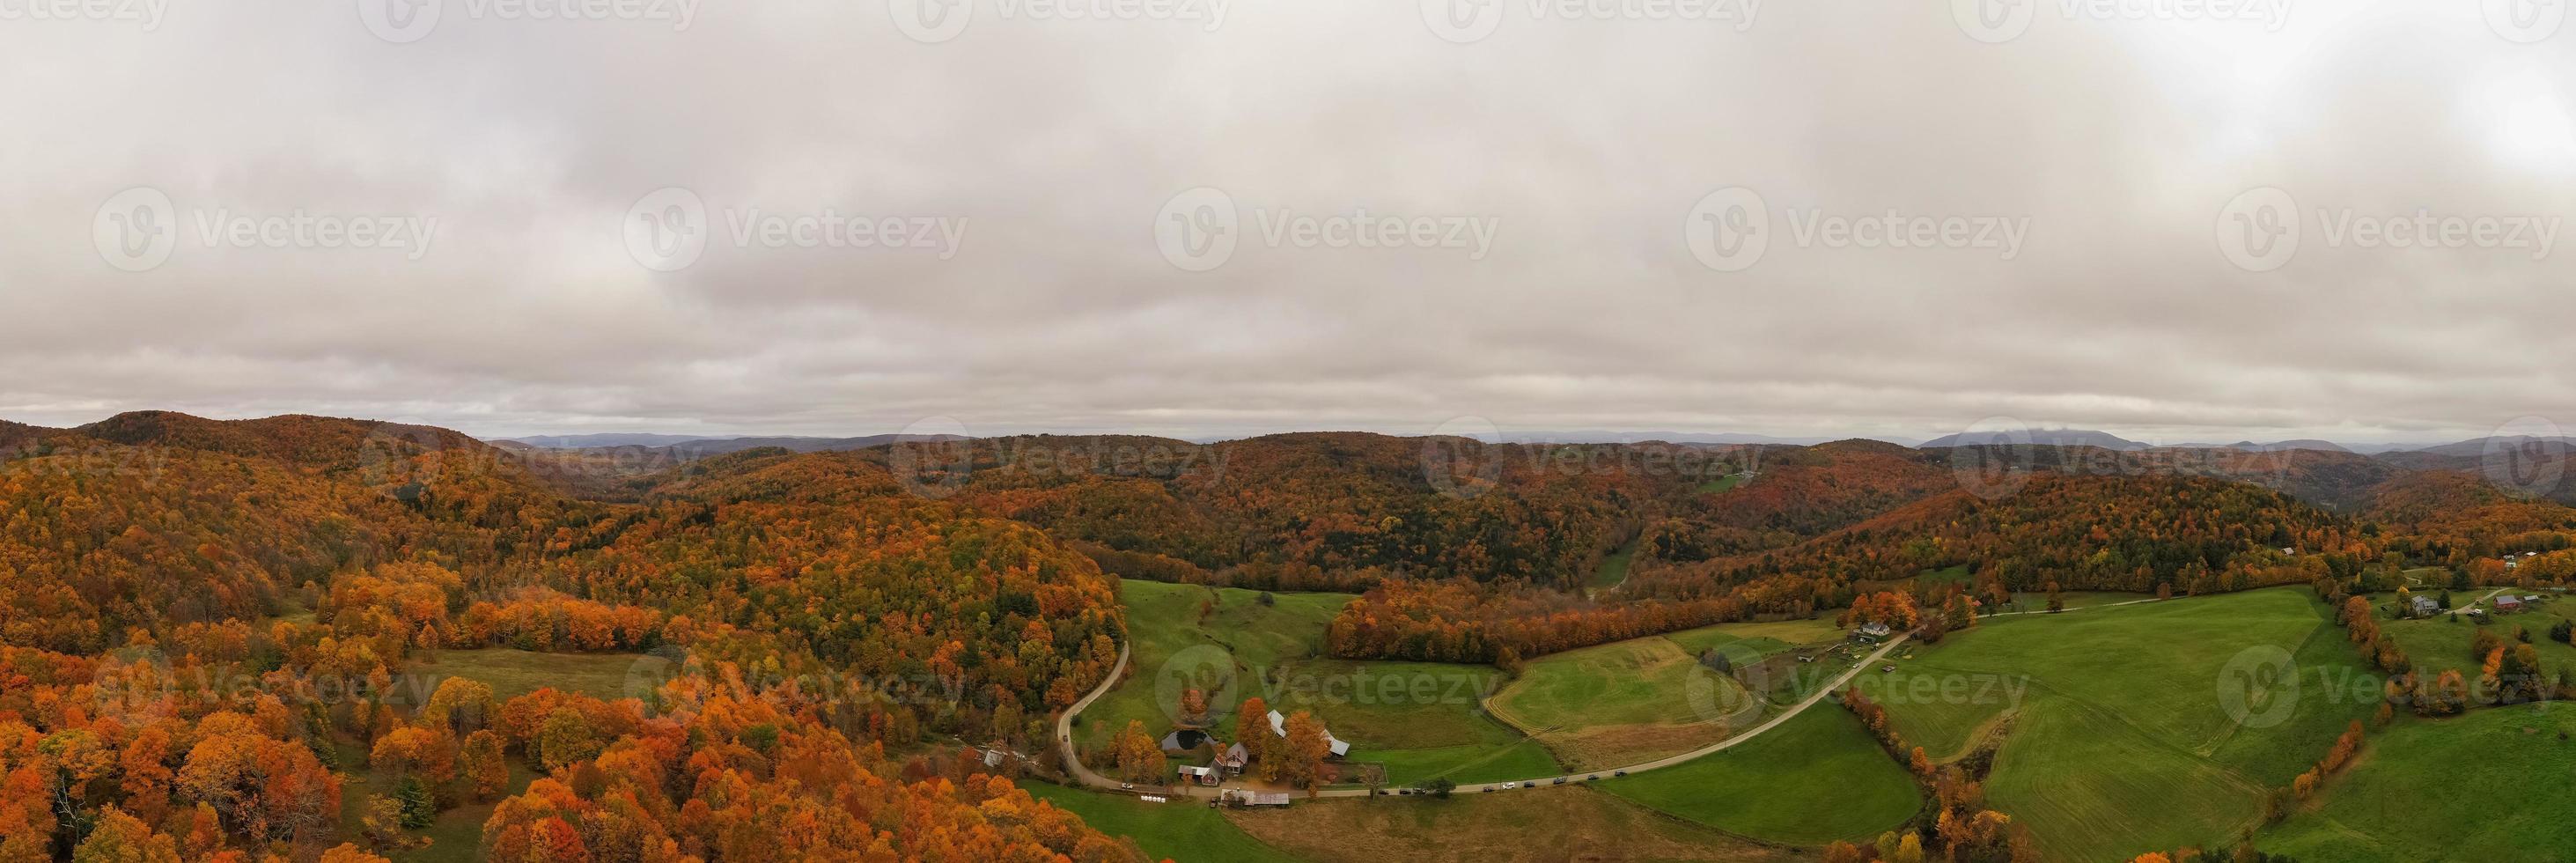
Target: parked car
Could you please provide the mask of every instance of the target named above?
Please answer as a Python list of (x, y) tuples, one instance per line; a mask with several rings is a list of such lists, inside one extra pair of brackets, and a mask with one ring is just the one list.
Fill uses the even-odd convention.
[(1628, 771), (1624, 770), (1614, 771), (1613, 777), (1623, 777), (1628, 775)]
[(1120, 788), (1123, 791), (1132, 791), (1135, 786), (1131, 783), (1121, 783)]
[(1482, 793), (1491, 793), (1497, 790), (1497, 789), (1491, 786), (1488, 786), (1482, 789)]
[(1586, 781), (1596, 781), (1601, 778), (1599, 774), (1592, 774), (1586, 778)]

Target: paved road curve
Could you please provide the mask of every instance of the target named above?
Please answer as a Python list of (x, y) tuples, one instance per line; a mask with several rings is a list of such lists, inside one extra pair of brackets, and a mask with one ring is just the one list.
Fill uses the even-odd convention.
[[(1910, 634), (1895, 637), (1836, 678), (1801, 701), (1750, 730), (1701, 749), (1645, 763), (1577, 773), (1547, 775), (1523, 780), (1457, 786), (1456, 792), (1469, 793), (1546, 786), (1561, 778), (1574, 782), (1593, 775), (1610, 776), (1620, 772), (1631, 774), (1677, 765), (1742, 744), (1778, 726), (1825, 699), (1910, 638)], [(1070, 774), (1082, 784), (1098, 788), (1121, 789), (1127, 786), (1082, 766), (1070, 737), (1073, 718), (1117, 684), (1129, 661), (1129, 651), (1123, 646), (1116, 666), (1101, 684), (1058, 717), (1056, 730)], [(1142, 786), (1132, 789), (1162, 795), (1214, 798), (1227, 787), (1249, 787), (1236, 783), (1218, 787), (1187, 785), (1175, 788), (1160, 786)], [(1367, 788), (1336, 788), (1322, 790), (1316, 797), (1362, 797), (1371, 794)]]

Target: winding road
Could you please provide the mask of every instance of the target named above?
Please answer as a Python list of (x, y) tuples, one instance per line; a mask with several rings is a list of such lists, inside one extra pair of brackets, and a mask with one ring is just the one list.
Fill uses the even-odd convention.
[[(1455, 793), (1477, 793), (1549, 786), (1561, 779), (1569, 783), (1589, 781), (1586, 777), (1637, 773), (1674, 766), (1740, 745), (1780, 725), (1827, 698), (1909, 639), (1911, 634), (1897, 636), (1788, 709), (1745, 732), (1700, 749), (1645, 763), (1572, 773), (1544, 775), (1523, 780), (1457, 785)], [(1162, 795), (1216, 798), (1227, 789), (1247, 790), (1254, 786), (1233, 782), (1220, 786), (1131, 786), (1097, 773), (1082, 765), (1070, 736), (1074, 718), (1119, 683), (1131, 656), (1123, 644), (1116, 666), (1101, 684), (1058, 716), (1055, 728), (1069, 773), (1085, 786), (1116, 790), (1148, 791)], [(1327, 798), (1370, 796), (1371, 788), (1327, 788), (1314, 795)]]

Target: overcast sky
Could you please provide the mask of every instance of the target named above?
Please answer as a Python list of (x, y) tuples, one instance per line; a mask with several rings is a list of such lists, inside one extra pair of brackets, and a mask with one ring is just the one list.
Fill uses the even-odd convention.
[(1288, 429), (1633, 429), (1923, 437), (2002, 423), (2103, 428), (2141, 439), (2429, 440), (2576, 424), (2576, 238), (2556, 229), (2576, 208), (2576, 27), (2538, 0), (2251, 3), (2241, 11), (2181, 2), (1887, 2), (1304, 0), (1298, 2), (918, 0), (680, 5), (680, 1), (338, 0), (292, 3), (0, 0), (0, 392), (0, 419), (65, 426), (145, 407), (231, 418), (302, 412), (436, 423), (479, 434), (1128, 430), (1197, 436)]

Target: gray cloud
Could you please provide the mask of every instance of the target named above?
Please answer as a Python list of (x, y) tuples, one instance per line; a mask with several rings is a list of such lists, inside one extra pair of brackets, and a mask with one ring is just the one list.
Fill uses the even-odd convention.
[[(1511, 429), (1598, 428), (1933, 436), (1996, 414), (2168, 440), (2321, 435), (2359, 441), (2475, 435), (2526, 414), (2576, 426), (2566, 325), (2576, 250), (2369, 248), (2327, 236), (2333, 216), (2576, 216), (2576, 31), (2518, 45), (2482, 20), (2477, 4), (2292, 4), (2287, 22), (2098, 19), (2039, 3), (2027, 33), (1995, 45), (1969, 38), (1944, 4), (1761, 4), (1742, 33), (1733, 22), (1543, 19), (1515, 0), (1481, 42), (1444, 41), (1409, 2), (1230, 3), (1221, 28), (1164, 20), (1031, 20), (1028, 6), (980, 0), (964, 33), (929, 45), (904, 36), (885, 2), (707, 5), (680, 31), (666, 21), (520, 20), (478, 1), (444, 0), (436, 29), (405, 45), (378, 39), (346, 0), (313, 4), (174, 4), (161, 23), (0, 18), (0, 178), (0, 418), (67, 425), (138, 407), (238, 416), (298, 411), (427, 421), (487, 434), (605, 430), (866, 433), (946, 415), (977, 431), (1123, 429), (1196, 435), (1329, 426), (1420, 433), (1465, 414)], [(428, 250), (206, 247), (199, 219), (297, 213), (438, 220)], [(736, 247), (731, 223), (767, 215), (907, 217), (965, 226), (955, 250)], [(1798, 218), (1872, 220), (1993, 218), (2028, 232), (2020, 248), (1868, 248), (1799, 241)], [(1265, 227), (1371, 214), (1492, 228), (1491, 249), (1273, 246)], [(2297, 254), (2272, 272), (2247, 272), (2221, 253), (2222, 206), (2261, 186), (2285, 189), (2303, 209)], [(639, 198), (676, 185), (705, 202), (707, 250), (677, 273), (640, 266), (620, 233)], [(1696, 201), (1730, 185), (1759, 193), (1770, 244), (1751, 268), (1721, 273), (1695, 257), (1683, 229)], [(136, 185), (169, 195), (179, 234), (166, 262), (139, 273), (111, 266), (95, 237), (102, 203)], [(1205, 273), (1173, 266), (1155, 232), (1167, 200), (1201, 186), (1222, 189), (1237, 210), (1234, 253)]]

